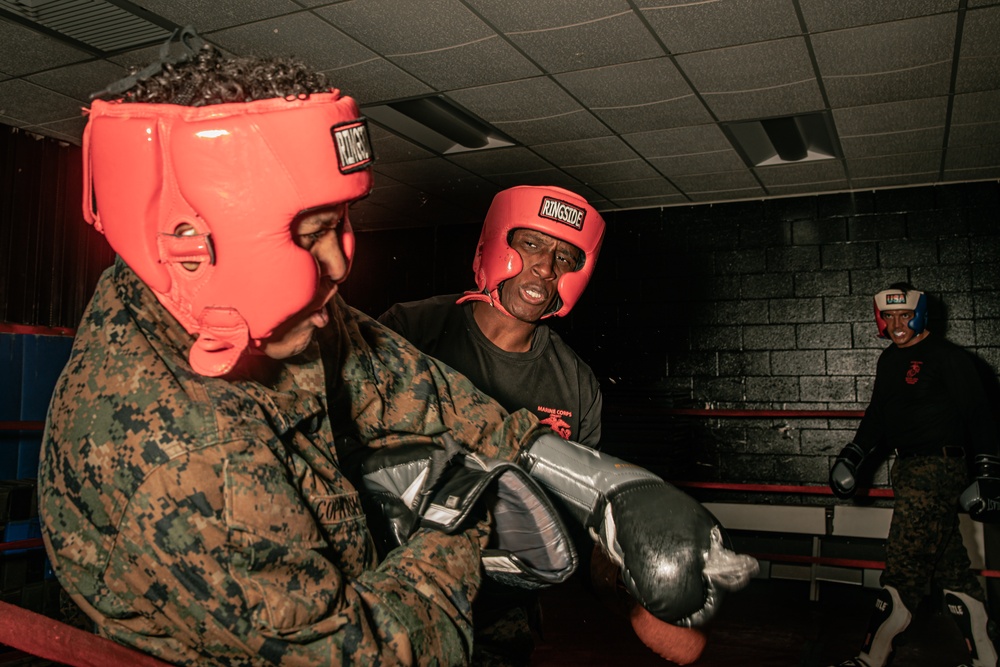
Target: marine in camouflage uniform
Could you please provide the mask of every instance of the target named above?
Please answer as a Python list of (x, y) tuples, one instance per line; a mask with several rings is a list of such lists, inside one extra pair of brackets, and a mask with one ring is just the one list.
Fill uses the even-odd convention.
[(843, 499), (855, 493), (857, 470), (894, 452), (896, 456), (890, 475), (895, 499), (886, 548), (886, 565), (864, 645), (858, 656), (841, 663), (839, 667), (882, 667), (890, 662), (896, 638), (906, 629), (921, 601), (936, 588), (943, 590), (947, 606), (966, 638), (975, 667), (996, 667), (996, 654), (991, 639), (997, 634), (985, 608), (985, 593), (974, 573), (959, 528), (959, 499), (970, 482), (966, 454), (989, 454), (997, 451), (998, 433), (986, 395), (970, 356), (962, 348), (927, 330), (927, 296), (908, 285), (897, 284), (875, 295), (875, 313), (880, 335), (893, 341), (879, 356), (872, 396), (853, 440), (838, 456), (831, 472), (831, 487)]
[(445, 434), (488, 456), (511, 459), (540, 429), (535, 417), (524, 411), (509, 416), (462, 377), (420, 353), (394, 333), (335, 298), (332, 321), (296, 363), (269, 363), (265, 357), (251, 357), (228, 379), (206, 377), (191, 370), (187, 357), (192, 338), (120, 259), (103, 276), (79, 329), (70, 359), (56, 387), (48, 417), (39, 472), (40, 508), (46, 545), (61, 583), (106, 636), (179, 665), (459, 665), (469, 661), (472, 639), (471, 602), (480, 586), (480, 530), (450, 536), (425, 530), (378, 562), (356, 490), (342, 472), (335, 439), (356, 440), (371, 448), (437, 440)]

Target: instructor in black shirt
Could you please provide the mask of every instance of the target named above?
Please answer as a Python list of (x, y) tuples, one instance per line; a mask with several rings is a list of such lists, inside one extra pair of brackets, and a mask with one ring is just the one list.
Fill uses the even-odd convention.
[(840, 663), (839, 667), (884, 667), (891, 656), (895, 639), (910, 624), (912, 613), (934, 583), (944, 589), (946, 606), (965, 636), (974, 667), (995, 667), (998, 657), (991, 639), (995, 631), (984, 604), (985, 593), (970, 569), (970, 561), (959, 531), (959, 496), (974, 518), (982, 518), (982, 493), (989, 481), (981, 477), (963, 494), (969, 482), (966, 456), (989, 462), (996, 460), (999, 435), (985, 391), (968, 352), (931, 332), (927, 328), (927, 295), (902, 282), (875, 295), (875, 316), (880, 336), (893, 342), (879, 357), (872, 397), (853, 441), (842, 450), (831, 469), (830, 484), (837, 497), (850, 498), (856, 492), (858, 471), (864, 464), (893, 453), (896, 458), (890, 474), (894, 491), (894, 509), (886, 549), (886, 566), (865, 642), (859, 655)]

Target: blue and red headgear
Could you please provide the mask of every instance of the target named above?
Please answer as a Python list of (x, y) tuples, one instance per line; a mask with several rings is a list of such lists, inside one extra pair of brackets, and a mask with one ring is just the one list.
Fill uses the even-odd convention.
[(922, 333), (927, 326), (927, 295), (920, 291), (891, 288), (877, 293), (874, 298), (874, 310), (880, 338), (888, 338), (887, 329), (888, 324), (881, 314), (886, 311), (911, 310), (915, 313), (913, 317), (908, 323), (908, 327), (917, 334)]

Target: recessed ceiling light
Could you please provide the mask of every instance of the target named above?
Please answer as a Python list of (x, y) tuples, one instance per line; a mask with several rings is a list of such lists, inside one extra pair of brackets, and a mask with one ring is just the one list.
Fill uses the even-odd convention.
[(841, 153), (832, 121), (826, 111), (806, 114), (749, 121), (742, 121), (723, 124), (723, 128), (736, 148), (752, 167), (796, 163), (838, 158)]
[(448, 154), (489, 149), (515, 145), (514, 141), (494, 128), (473, 116), (442, 96), (436, 95), (383, 104), (362, 107), (362, 112), (369, 118), (385, 128), (411, 140), (438, 154)]

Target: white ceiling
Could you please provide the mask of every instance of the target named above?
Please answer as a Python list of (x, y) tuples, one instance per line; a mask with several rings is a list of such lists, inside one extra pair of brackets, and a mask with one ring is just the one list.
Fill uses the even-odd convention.
[[(601, 210), (657, 207), (1000, 178), (1000, 0), (343, 0), (143, 0), (141, 7), (172, 24), (194, 26), (202, 37), (234, 55), (295, 55), (326, 73), (332, 83), (365, 105), (439, 93), (514, 139), (516, 146), (442, 157), (382, 128), (375, 126), (376, 189), (352, 216), (359, 229), (480, 220), (496, 190), (523, 183), (560, 185), (581, 192)], [(156, 60), (158, 45), (101, 57), (0, 16), (0, 123), (78, 144), (84, 122), (79, 111), (92, 93), (126, 73), (126, 67)], [(828, 110), (843, 154), (836, 159), (755, 168), (748, 165), (721, 127), (723, 123)]]

